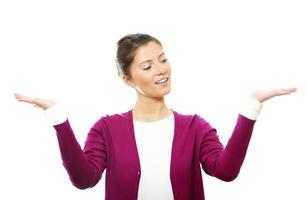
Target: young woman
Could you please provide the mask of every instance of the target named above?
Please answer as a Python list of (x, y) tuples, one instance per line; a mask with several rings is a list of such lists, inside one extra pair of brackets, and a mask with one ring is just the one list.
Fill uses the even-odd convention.
[(125, 36), (118, 41), (117, 57), (116, 61), (119, 75), (127, 85), (135, 89), (138, 98), (135, 105), (131, 110), (122, 113), (103, 116), (94, 123), (89, 132), (83, 150), (80, 146), (75, 137), (66, 113), (61, 105), (52, 99), (31, 98), (20, 94), (14, 94), (19, 101), (30, 103), (43, 109), (46, 114), (50, 119), (56, 131), (63, 163), (74, 186), (83, 189), (95, 186), (106, 168), (105, 199), (112, 200), (153, 199), (204, 200), (204, 194), (201, 168), (208, 174), (224, 181), (232, 181), (237, 177), (244, 159), (256, 120), (261, 110), (263, 102), (275, 96), (286, 95), (296, 91), (296, 88), (253, 91), (244, 108), (238, 115), (237, 121), (230, 139), (225, 147), (220, 143), (216, 130), (207, 121), (197, 114), (189, 115), (182, 114), (168, 107), (165, 102), (164, 96), (171, 91), (171, 68), (160, 41), (154, 37), (147, 34), (131, 34)]

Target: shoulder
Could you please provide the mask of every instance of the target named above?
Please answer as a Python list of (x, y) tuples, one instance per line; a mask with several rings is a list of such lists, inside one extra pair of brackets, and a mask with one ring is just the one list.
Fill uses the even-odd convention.
[(189, 114), (183, 113), (176, 111), (174, 111), (175, 118), (177, 119), (179, 126), (183, 126), (183, 125), (191, 127), (198, 128), (200, 126), (209, 126), (211, 127), (207, 120), (203, 117), (198, 114), (194, 113), (195, 114)]
[(129, 120), (130, 110), (128, 111), (118, 113), (108, 114), (107, 114), (103, 116), (102, 115), (102, 119), (107, 120), (113, 120), (118, 121), (125, 120)]
[(129, 120), (131, 116), (130, 115), (130, 110), (128, 111), (118, 113), (106, 114), (101, 115), (100, 118), (97, 119), (95, 123), (95, 125), (105, 128), (110, 127), (123, 127), (124, 125), (128, 125)]

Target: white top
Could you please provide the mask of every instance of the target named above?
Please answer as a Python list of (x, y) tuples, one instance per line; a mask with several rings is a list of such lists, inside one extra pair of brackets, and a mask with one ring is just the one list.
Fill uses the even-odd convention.
[(144, 122), (133, 120), (134, 126), (134, 131), (141, 165), (141, 169), (142, 173), (141, 175), (138, 193), (138, 200), (167, 200), (174, 199), (172, 189), (170, 178), (170, 166), (171, 150), (174, 132), (174, 114), (157, 121), (151, 122)]
[[(148, 200), (153, 199), (166, 200), (173, 199), (173, 194), (170, 179), (170, 172), (171, 150), (175, 124), (174, 114), (157, 121), (151, 122), (144, 122), (133, 120), (134, 130), (141, 166), (141, 170), (142, 172), (139, 186), (138, 195), (138, 200)], [(252, 98), (245, 98), (241, 105), (240, 113), (249, 119), (256, 120), (262, 108), (263, 104)], [(62, 105), (58, 103), (45, 110), (44, 112), (49, 119), (51, 124), (54, 125), (64, 122), (67, 118), (67, 113)]]

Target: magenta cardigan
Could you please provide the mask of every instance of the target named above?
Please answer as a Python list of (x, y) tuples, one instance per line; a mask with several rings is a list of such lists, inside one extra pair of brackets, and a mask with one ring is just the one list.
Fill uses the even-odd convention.
[[(138, 195), (138, 189), (140, 178), (142, 174), (134, 132), (132, 110), (123, 113), (103, 116), (98, 120), (94, 124), (90, 129), (83, 149), (81, 148), (74, 135), (68, 119), (64, 122), (53, 126), (56, 130), (63, 164), (67, 171), (72, 184), (79, 189), (84, 189), (95, 186), (101, 178), (103, 172), (106, 168), (105, 197), (106, 200), (136, 200)], [(201, 170), (200, 166), (208, 174), (224, 181), (233, 181), (238, 175), (245, 156), (252, 133), (255, 121), (239, 114), (232, 135), (225, 148), (219, 140), (216, 129), (211, 126), (208, 122), (197, 114), (191, 115), (181, 114), (173, 110), (175, 119), (174, 124), (175, 127), (172, 148), (169, 179), (170, 177), (174, 198), (177, 200), (205, 200)], [(160, 144), (156, 144), (158, 149)]]

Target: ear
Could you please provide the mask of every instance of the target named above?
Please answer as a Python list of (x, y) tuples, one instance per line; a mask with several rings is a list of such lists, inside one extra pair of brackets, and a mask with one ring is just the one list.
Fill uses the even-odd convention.
[(123, 81), (129, 86), (133, 88), (135, 87), (135, 85), (132, 79), (129, 77), (125, 75), (123, 76), (122, 77)]

